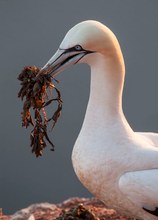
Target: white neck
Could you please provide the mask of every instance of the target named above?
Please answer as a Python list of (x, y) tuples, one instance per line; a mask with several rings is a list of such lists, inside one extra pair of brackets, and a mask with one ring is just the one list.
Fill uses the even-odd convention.
[(107, 57), (104, 55), (99, 54), (95, 54), (95, 56), (93, 60), (90, 65), (91, 67), (91, 76), (90, 95), (86, 113), (84, 123), (92, 121), (92, 120), (98, 122), (97, 124), (101, 125), (103, 123), (109, 122), (113, 119), (117, 117), (122, 117), (123, 113), (122, 112), (122, 95), (124, 80), (125, 71), (124, 68), (124, 63), (123, 59), (122, 54), (114, 54), (111, 56)]

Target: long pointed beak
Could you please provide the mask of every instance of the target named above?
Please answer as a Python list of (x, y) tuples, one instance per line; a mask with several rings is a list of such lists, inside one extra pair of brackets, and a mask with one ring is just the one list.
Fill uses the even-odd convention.
[(62, 49), (58, 49), (54, 55), (46, 64), (41, 70), (43, 73), (43, 71), (48, 74), (52, 74), (50, 75), (54, 76), (63, 71), (74, 64), (75, 64), (87, 54), (91, 52), (89, 51), (84, 50), (82, 51), (73, 51), (68, 49), (66, 50)]

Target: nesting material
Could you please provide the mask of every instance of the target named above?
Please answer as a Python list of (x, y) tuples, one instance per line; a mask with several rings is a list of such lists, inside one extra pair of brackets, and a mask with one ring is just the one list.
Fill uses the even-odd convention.
[[(17, 96), (23, 101), (23, 111), (21, 112), (22, 118), (22, 126), (26, 127), (33, 126), (33, 130), (31, 131), (30, 138), (31, 142), (30, 144), (32, 149), (32, 153), (35, 153), (36, 157), (42, 156), (43, 149), (47, 146), (47, 141), (51, 146), (51, 150), (55, 151), (54, 150), (54, 145), (48, 136), (48, 124), (53, 123), (51, 124), (52, 130), (57, 122), (57, 121), (61, 114), (62, 106), (62, 101), (60, 91), (56, 88), (55, 83), (59, 83), (52, 76), (45, 71), (39, 70), (41, 69), (34, 66), (25, 66), (19, 75), (17, 79), (21, 81), (21, 88)], [(53, 112), (51, 117), (47, 117), (46, 107), (55, 102), (57, 102), (57, 109)]]

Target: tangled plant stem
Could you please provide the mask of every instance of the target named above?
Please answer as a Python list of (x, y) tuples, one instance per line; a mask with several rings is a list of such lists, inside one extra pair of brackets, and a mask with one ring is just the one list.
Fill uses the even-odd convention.
[[(17, 79), (21, 81), (21, 88), (17, 96), (23, 101), (24, 101), (23, 106), (23, 110), (21, 114), (22, 116), (22, 126), (26, 127), (33, 126), (33, 130), (31, 132), (30, 137), (31, 141), (32, 153), (35, 153), (37, 157), (42, 155), (43, 150), (46, 146), (46, 141), (52, 146), (51, 150), (54, 150), (54, 146), (53, 142), (49, 138), (47, 132), (48, 123), (52, 122), (52, 127), (53, 129), (57, 121), (61, 114), (62, 106), (62, 101), (60, 92), (55, 86), (52, 81), (59, 82), (54, 79), (51, 75), (46, 72), (43, 72), (38, 68), (34, 66), (26, 66), (19, 75)], [(46, 106), (50, 105), (53, 101), (58, 103), (58, 107), (50, 118), (47, 118)], [(50, 97), (50, 91), (54, 90), (56, 94), (55, 98)], [(33, 117), (31, 112), (31, 108), (33, 111)]]

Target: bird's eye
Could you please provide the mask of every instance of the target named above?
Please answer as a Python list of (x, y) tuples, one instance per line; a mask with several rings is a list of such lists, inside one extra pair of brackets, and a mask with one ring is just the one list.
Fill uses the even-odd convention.
[(73, 48), (75, 48), (75, 50), (79, 51), (83, 50), (81, 46), (79, 45), (77, 45)]

